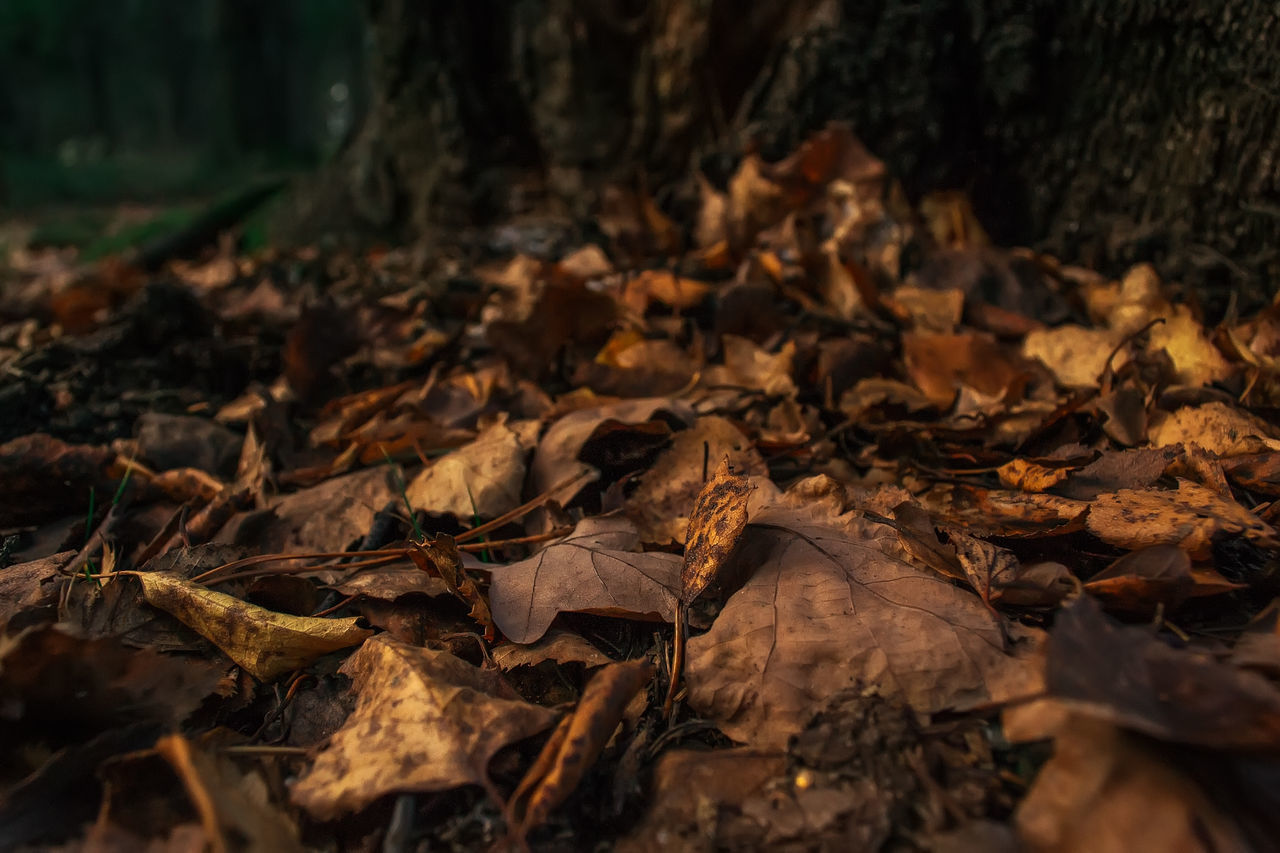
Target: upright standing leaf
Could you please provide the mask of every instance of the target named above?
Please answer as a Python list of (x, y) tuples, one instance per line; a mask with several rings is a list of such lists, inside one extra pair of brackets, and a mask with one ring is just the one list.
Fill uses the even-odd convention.
[(690, 520), (689, 531), (681, 580), (681, 602), (687, 605), (696, 599), (717, 575), (736, 545), (747, 523), (747, 498), (752, 488), (747, 477), (735, 475), (726, 455), (713, 476), (698, 495)]

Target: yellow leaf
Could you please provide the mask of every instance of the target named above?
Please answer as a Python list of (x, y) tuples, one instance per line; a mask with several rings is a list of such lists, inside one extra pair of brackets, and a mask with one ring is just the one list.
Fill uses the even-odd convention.
[(166, 611), (219, 647), (227, 656), (255, 677), (265, 681), (307, 665), (325, 654), (361, 643), (374, 632), (356, 625), (356, 618), (334, 619), (295, 616), (273, 612), (225, 594), (207, 589), (172, 575), (153, 572), (142, 572), (134, 575), (141, 582), (145, 598), (151, 605)]

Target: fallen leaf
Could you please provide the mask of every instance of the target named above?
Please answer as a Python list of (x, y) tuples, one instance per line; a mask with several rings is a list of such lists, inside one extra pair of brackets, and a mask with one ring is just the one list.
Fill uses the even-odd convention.
[(484, 431), (472, 442), (441, 457), (417, 475), (406, 487), (406, 494), (411, 507), (437, 513), (452, 513), (455, 517), (468, 522), (475, 517), (486, 519), (497, 517), (521, 504), (521, 495), (526, 471), (525, 462), (526, 449), (518, 433), (505, 423), (495, 423)]
[(493, 661), (506, 671), (520, 666), (535, 666), (549, 660), (558, 664), (581, 663), (589, 668), (603, 666), (613, 662), (610, 658), (581, 636), (571, 632), (552, 629), (541, 639), (530, 645), (507, 643), (494, 649), (492, 653)]
[(957, 288), (936, 290), (907, 285), (902, 285), (895, 289), (887, 301), (895, 312), (906, 316), (916, 331), (947, 334), (954, 332), (962, 317), (964, 306), (964, 294)]
[(1089, 531), (1107, 543), (1132, 550), (1163, 544), (1180, 546), (1197, 559), (1207, 558), (1212, 541), (1218, 535), (1239, 535), (1265, 546), (1273, 547), (1277, 544), (1275, 530), (1238, 504), (1203, 486), (1180, 478), (1176, 491), (1122, 489), (1115, 493), (1099, 495), (1091, 505), (1085, 524)]
[(947, 409), (953, 404), (960, 386), (967, 385), (986, 395), (1016, 398), (1024, 373), (992, 337), (973, 333), (946, 335), (942, 334), (908, 333), (902, 336), (904, 364), (913, 382), (938, 408)]
[(483, 671), (444, 651), (410, 646), (379, 636), (369, 639), (339, 670), (351, 678), (359, 700), (354, 711), (292, 788), (292, 800), (318, 818), (328, 820), (363, 808), (381, 796), (396, 792), (433, 792), (470, 784), (488, 785), (487, 766), (497, 749), (546, 729), (556, 717), (554, 711), (524, 702), (494, 673)]
[(1222, 749), (1275, 751), (1280, 745), (1280, 688), (1261, 675), (1216, 660), (1210, 653), (1174, 648), (1141, 628), (1122, 626), (1110, 620), (1090, 598), (1082, 597), (1058, 615), (1046, 647), (1046, 693), (1064, 703), (1071, 711), (1166, 741)]
[(29, 736), (33, 728), (48, 732), (63, 729), (65, 735), (79, 739), (112, 726), (145, 721), (175, 726), (183, 722), (216, 687), (224, 668), (202, 661), (163, 655), (150, 649), (131, 649), (115, 638), (87, 639), (50, 625), (27, 630), (14, 637), (0, 637), (0, 699), (7, 709), (5, 746), (11, 748), (24, 730)]
[(1014, 817), (1020, 840), (1026, 849), (1075, 853), (1120, 853), (1137, 850), (1246, 852), (1253, 849), (1233, 821), (1193, 781), (1162, 756), (1159, 751), (1108, 724), (1081, 718), (1070, 721), (1055, 738), (1053, 758), (1041, 769)]
[(622, 298), (623, 304), (630, 310), (641, 316), (646, 312), (651, 302), (659, 302), (671, 308), (686, 310), (694, 308), (701, 304), (713, 290), (713, 286), (705, 282), (678, 276), (664, 270), (646, 270), (627, 280)]
[(531, 829), (543, 823), (555, 807), (562, 803), (577, 786), (593, 764), (621, 721), (627, 705), (652, 678), (655, 667), (647, 659), (610, 664), (597, 672), (587, 684), (573, 714), (562, 721), (511, 797), (509, 804), (516, 822), (513, 834), (522, 840)]
[(409, 548), (409, 556), (416, 566), (425, 573), (434, 573), (442, 579), (449, 591), (461, 601), (470, 606), (469, 616), (484, 628), (485, 639), (491, 641), (495, 638), (495, 626), (488, 605), (473, 579), (464, 570), (459, 552), (453, 538), (445, 534), (439, 534)]
[(1195, 586), (1190, 555), (1181, 548), (1171, 545), (1155, 545), (1122, 556), (1105, 569), (1092, 577), (1083, 587), (1086, 591), (1113, 607), (1127, 612), (1148, 613), (1159, 604), (1172, 611), (1190, 596)]
[(170, 765), (180, 780), (204, 830), (206, 843), (214, 850), (241, 849), (249, 851), (301, 851), (305, 849), (298, 838), (298, 829), (285, 813), (271, 803), (267, 785), (258, 773), (241, 773), (228, 757), (215, 755), (202, 750), (180, 735), (168, 735), (157, 741), (155, 749)]
[(1051, 467), (1024, 459), (1015, 459), (997, 468), (997, 474), (1001, 483), (1005, 488), (1030, 492), (1041, 492), (1046, 491), (1060, 484), (1070, 476), (1072, 469), (1065, 467)]
[(804, 512), (777, 508), (755, 515), (740, 552), (755, 573), (729, 600), (708, 633), (690, 640), (687, 673), (690, 706), (717, 722), (735, 740), (780, 748), (797, 731), (811, 708), (844, 687), (857, 683), (877, 686), (885, 697), (900, 698), (918, 712), (967, 707), (1035, 691), (1036, 675), (1026, 659), (1008, 651), (1000, 624), (976, 596), (963, 592), (929, 570), (890, 556), (898, 538), (890, 528), (857, 518), (841, 518), (839, 527), (806, 518)]
[(0, 478), (5, 484), (0, 493), (0, 518), (6, 526), (40, 523), (86, 507), (90, 488), (96, 488), (105, 494), (115, 487), (108, 470), (117, 454), (108, 448), (88, 445), (72, 445), (45, 434), (35, 433), (0, 444)]
[[(682, 749), (666, 750), (655, 763), (652, 784), (654, 795), (640, 825), (617, 844), (618, 853), (660, 853), (671, 850), (743, 849), (748, 844), (758, 843), (765, 828), (751, 807), (758, 801), (768, 802), (768, 785), (784, 774), (787, 766), (786, 754), (780, 751), (745, 748), (713, 751)], [(710, 806), (715, 808), (716, 820), (708, 827), (702, 813)], [(708, 828), (714, 831), (713, 839), (706, 838)]]
[(940, 485), (919, 496), (919, 500), (938, 520), (978, 535), (993, 535), (1024, 538), (1055, 536), (1083, 528), (1089, 505), (1084, 502), (1049, 494), (991, 490), (959, 484), (952, 486)]
[[(280, 497), (272, 503), (270, 517), (255, 520), (253, 535), (254, 545), (267, 553), (331, 552), (345, 550), (363, 537), (373, 523), (375, 513), (393, 499), (399, 501), (400, 497), (388, 482), (388, 470), (384, 466), (332, 478), (319, 485)], [(235, 531), (229, 529), (213, 541), (234, 541)]]
[(260, 680), (267, 681), (307, 665), (323, 655), (360, 643), (373, 632), (356, 626), (357, 618), (333, 619), (305, 617), (276, 613), (166, 573), (139, 572), (131, 574), (141, 583), (147, 602), (167, 612), (215, 644), (230, 658)]
[(1124, 332), (1107, 329), (1092, 329), (1076, 325), (1066, 325), (1055, 328), (1031, 331), (1023, 341), (1023, 356), (1037, 359), (1047, 367), (1061, 386), (1068, 388), (1093, 388), (1098, 386), (1099, 379), (1109, 363), (1114, 371), (1122, 367), (1130, 360), (1126, 348), (1116, 349), (1125, 338)]
[(1148, 433), (1151, 446), (1158, 447), (1195, 443), (1222, 458), (1280, 450), (1277, 429), (1259, 418), (1220, 402), (1210, 402), (1200, 406), (1185, 406), (1172, 413), (1166, 413), (1154, 419)]
[(766, 464), (745, 435), (728, 419), (712, 415), (699, 418), (690, 428), (676, 433), (671, 444), (640, 477), (638, 485), (627, 501), (627, 514), (636, 521), (643, 541), (661, 545), (670, 542), (684, 543), (695, 501), (703, 485), (702, 471), (704, 460), (728, 458), (734, 469), (746, 475), (763, 476), (767, 474)]
[(726, 334), (721, 337), (724, 351), (724, 365), (709, 368), (704, 372), (703, 384), (708, 387), (722, 385), (753, 389), (766, 395), (788, 397), (795, 396), (796, 388), (792, 376), (795, 342), (787, 342), (777, 354), (768, 353), (746, 338)]
[[(595, 434), (607, 432), (611, 424), (644, 424), (657, 421), (664, 425), (671, 423), (687, 425), (694, 421), (694, 416), (687, 404), (666, 398), (648, 398), (577, 410), (563, 416), (550, 426), (537, 447), (532, 465), (533, 482), (537, 492), (543, 493), (562, 483), (596, 470), (594, 466), (583, 461), (581, 455), (585, 447)], [(560, 503), (567, 505), (582, 487), (580, 483), (556, 495)]]
[(745, 475), (735, 475), (729, 460), (726, 456), (697, 496), (690, 519), (689, 532), (681, 575), (681, 601), (686, 605), (693, 602), (716, 577), (731, 555), (747, 525), (747, 499), (751, 490), (750, 482)]
[(516, 643), (531, 643), (543, 636), (559, 612), (584, 612), (632, 618), (653, 618), (673, 622), (682, 560), (676, 555), (661, 553), (636, 553), (641, 541), (633, 524), (623, 517), (592, 517), (579, 522), (572, 535), (553, 543), (526, 560), (503, 566), (492, 566), (489, 600), (494, 620), (503, 634)]
[(9, 566), (0, 571), (0, 634), (4, 633), (11, 620), (20, 614), (27, 614), (27, 618), (35, 618), (37, 611), (46, 611), (42, 621), (57, 621), (56, 606), (64, 583), (69, 582), (59, 571), (75, 557), (75, 551), (65, 551), (40, 559)]

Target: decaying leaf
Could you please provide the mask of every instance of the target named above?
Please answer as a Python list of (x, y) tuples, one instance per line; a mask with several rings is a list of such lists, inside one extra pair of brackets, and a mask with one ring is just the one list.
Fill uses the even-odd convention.
[(1139, 849), (1244, 853), (1253, 849), (1232, 820), (1190, 778), (1160, 755), (1158, 750), (1105, 723), (1080, 717), (1067, 724), (1055, 739), (1053, 758), (1042, 768), (1015, 817), (1019, 838), (1027, 849), (1074, 853), (1119, 852)]
[(447, 652), (405, 645), (380, 636), (369, 639), (339, 670), (350, 677), (359, 698), (356, 709), (292, 789), (293, 800), (319, 819), (330, 819), (362, 808), (379, 797), (394, 792), (439, 791), (467, 784), (488, 784), (487, 765), (497, 749), (547, 728), (555, 718), (554, 711), (524, 702), (496, 673), (482, 671)]
[(157, 741), (156, 750), (170, 765), (182, 783), (201, 823), (206, 842), (212, 850), (243, 849), (253, 851), (300, 851), (305, 849), (299, 840), (297, 828), (284, 812), (271, 804), (267, 785), (257, 773), (242, 774), (228, 758), (207, 753), (180, 735), (168, 735)]
[(323, 655), (361, 643), (373, 631), (357, 626), (355, 618), (333, 619), (295, 616), (273, 612), (225, 594), (204, 588), (171, 574), (155, 572), (138, 572), (131, 575), (139, 580), (148, 603), (169, 613), (215, 644), (230, 658), (257, 678), (266, 681), (307, 665)]
[(1210, 568), (1193, 568), (1189, 553), (1174, 545), (1156, 545), (1124, 555), (1084, 584), (1084, 589), (1114, 610), (1149, 615), (1158, 605), (1172, 611), (1189, 598), (1225, 593), (1243, 586), (1229, 581)]
[(1209, 402), (1199, 406), (1185, 406), (1172, 413), (1164, 414), (1153, 421), (1149, 433), (1150, 443), (1156, 447), (1195, 443), (1206, 450), (1223, 457), (1229, 457), (1280, 450), (1276, 428), (1259, 418), (1220, 402)]
[(729, 600), (708, 633), (690, 640), (687, 675), (690, 705), (717, 722), (731, 738), (759, 745), (783, 746), (813, 706), (854, 681), (877, 686), (887, 696), (900, 698), (920, 712), (996, 701), (1036, 690), (1034, 668), (1015, 650), (1007, 650), (1004, 631), (979, 598), (958, 589), (929, 570), (889, 556), (898, 539), (890, 528), (857, 518), (843, 517), (838, 524), (818, 522), (799, 511), (777, 508), (755, 515), (740, 552), (757, 568), (750, 581)]
[(681, 601), (686, 604), (693, 602), (716, 577), (736, 546), (747, 523), (747, 499), (752, 487), (746, 475), (735, 475), (729, 459), (725, 457), (711, 478), (699, 493), (690, 518), (690, 528), (681, 575)]
[(595, 674), (588, 683), (572, 715), (562, 721), (508, 802), (515, 820), (514, 833), (521, 838), (545, 820), (552, 810), (572, 792), (603, 749), (621, 720), (627, 704), (652, 678), (654, 668), (647, 660), (612, 663)]
[(1163, 544), (1179, 546), (1196, 558), (1207, 557), (1214, 537), (1226, 534), (1239, 535), (1263, 545), (1276, 544), (1275, 530), (1238, 504), (1205, 487), (1187, 480), (1179, 480), (1177, 491), (1123, 489), (1114, 493), (1100, 495), (1092, 504), (1086, 522), (1089, 531), (1105, 542), (1132, 550)]
[(547, 661), (553, 661), (558, 664), (580, 663), (589, 668), (603, 666), (613, 662), (610, 658), (577, 633), (552, 629), (538, 641), (529, 645), (507, 643), (492, 650), (493, 661), (506, 671), (521, 666), (534, 666)]
[[(700, 850), (729, 849), (759, 842), (769, 800), (768, 785), (786, 771), (786, 754), (780, 751), (749, 748), (711, 751), (680, 749), (664, 751), (655, 764), (652, 785), (655, 795), (647, 813), (639, 826), (618, 844), (619, 853), (656, 853), (676, 849)], [(702, 818), (709, 804), (716, 808), (716, 819), (712, 828)], [(708, 828), (714, 830), (714, 838), (708, 841), (705, 837)]]
[(519, 505), (525, 476), (525, 447), (518, 432), (505, 423), (496, 423), (484, 431), (472, 442), (440, 458), (417, 475), (405, 488), (410, 506), (430, 512), (447, 512), (468, 522), (475, 516), (485, 519), (497, 517)]
[(1125, 333), (1116, 330), (1091, 329), (1075, 325), (1064, 325), (1057, 328), (1033, 331), (1026, 336), (1023, 346), (1024, 357), (1037, 359), (1049, 368), (1060, 385), (1069, 388), (1095, 388), (1109, 360), (1112, 370), (1120, 369), (1129, 359), (1128, 352), (1122, 348), (1117, 352), (1117, 348), (1125, 338)]
[(615, 516), (584, 519), (570, 536), (550, 545), (532, 557), (514, 564), (491, 567), (490, 605), (496, 625), (511, 641), (528, 644), (543, 636), (559, 612), (585, 612), (634, 618), (674, 619), (681, 563), (679, 556), (662, 553), (637, 553), (639, 538), (634, 525), (625, 518)]
[[(659, 420), (664, 427), (669, 422), (688, 424), (695, 419), (687, 404), (664, 398), (650, 398), (576, 410), (561, 417), (549, 428), (539, 444), (531, 466), (535, 490), (542, 493), (574, 478), (592, 472), (596, 468), (580, 459), (582, 450), (597, 432), (603, 432), (619, 424), (647, 424)], [(566, 506), (583, 485), (583, 481), (574, 481), (575, 485), (554, 497)]]
[(471, 608), (469, 615), (484, 628), (486, 639), (493, 640), (495, 636), (495, 625), (488, 605), (473, 579), (469, 577), (463, 568), (458, 550), (453, 538), (445, 534), (440, 534), (410, 548), (409, 557), (420, 570), (429, 574), (434, 573), (443, 580), (449, 591)]
[(1060, 614), (1047, 641), (1046, 692), (1076, 712), (1166, 741), (1225, 749), (1273, 751), (1280, 747), (1280, 688), (1260, 674), (1233, 667), (1202, 651), (1174, 648), (1141, 628), (1121, 626), (1108, 619), (1094, 601), (1084, 596)]
[(764, 476), (768, 472), (763, 460), (740, 429), (727, 419), (719, 416), (703, 416), (691, 427), (676, 434), (671, 444), (644, 474), (626, 503), (628, 515), (636, 520), (642, 540), (653, 543), (684, 542), (689, 528), (689, 517), (703, 484), (702, 471), (704, 459), (712, 462), (727, 457), (735, 470), (747, 476)]

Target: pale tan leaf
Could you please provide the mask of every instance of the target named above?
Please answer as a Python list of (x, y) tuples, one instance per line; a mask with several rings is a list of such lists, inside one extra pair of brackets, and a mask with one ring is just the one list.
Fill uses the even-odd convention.
[(1277, 545), (1275, 530), (1238, 504), (1201, 485), (1185, 480), (1179, 480), (1178, 489), (1174, 491), (1124, 489), (1114, 493), (1099, 495), (1092, 505), (1086, 523), (1088, 530), (1105, 542), (1132, 550), (1163, 544), (1177, 545), (1199, 559), (1208, 555), (1213, 538), (1220, 535), (1238, 535), (1263, 545)]
[(441, 791), (462, 785), (487, 783), (487, 765), (498, 748), (544, 730), (555, 719), (555, 712), (523, 701), (495, 674), (478, 669), (449, 653), (402, 644), (381, 635), (368, 640), (339, 670), (351, 678), (359, 699), (355, 710), (292, 789), (293, 800), (319, 819), (329, 819), (360, 809), (387, 793)]
[(1148, 434), (1151, 445), (1157, 447), (1194, 443), (1208, 451), (1222, 457), (1229, 457), (1280, 450), (1277, 428), (1259, 418), (1221, 402), (1211, 402), (1198, 406), (1184, 406), (1172, 413), (1162, 413), (1153, 419)]
[(485, 430), (472, 442), (440, 458), (417, 475), (405, 488), (410, 506), (430, 512), (452, 513), (455, 517), (468, 521), (477, 515), (483, 519), (494, 518), (520, 505), (526, 469), (525, 462), (526, 449), (515, 431), (504, 422), (494, 424)]
[[(1067, 388), (1095, 388), (1109, 358), (1126, 336), (1122, 331), (1107, 329), (1092, 329), (1076, 325), (1065, 325), (1056, 328), (1031, 331), (1024, 340), (1023, 353), (1024, 357), (1037, 359), (1047, 367), (1059, 384)], [(1122, 347), (1110, 361), (1112, 369), (1120, 369), (1129, 359), (1128, 351)]]
[(155, 572), (139, 572), (132, 575), (140, 581), (147, 602), (169, 613), (216, 645), (230, 658), (259, 680), (269, 680), (307, 665), (325, 654), (359, 644), (373, 632), (357, 625), (357, 618), (335, 619), (296, 616), (273, 612), (225, 594), (210, 590), (173, 575)]

